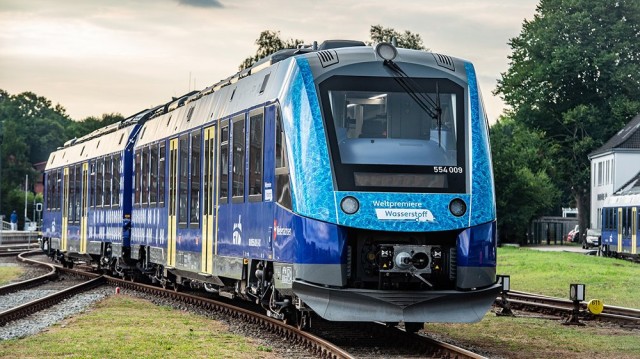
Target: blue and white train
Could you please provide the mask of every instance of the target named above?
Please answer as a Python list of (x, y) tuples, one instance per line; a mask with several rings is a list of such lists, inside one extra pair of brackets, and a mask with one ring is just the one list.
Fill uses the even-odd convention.
[(501, 288), (496, 284), (496, 214), (487, 122), (473, 65), (467, 61), (429, 52), (397, 48), (388, 42), (372, 47), (360, 42), (335, 40), (315, 46), (280, 51), (229, 78), (203, 90), (194, 92), (68, 143), (51, 155), (47, 165), (43, 240), (49, 253), (68, 265), (83, 261), (128, 278), (145, 276), (164, 285), (201, 287), (228, 297), (239, 297), (261, 303), (270, 315), (308, 328), (312, 312), (327, 320), (404, 322), (408, 330), (418, 330), (424, 322), (476, 322), (483, 317)]
[(629, 259), (636, 261), (640, 261), (640, 243), (638, 243), (638, 236), (640, 233), (640, 174), (638, 174), (617, 193), (607, 198), (602, 210), (602, 226), (601, 237), (602, 253), (607, 256)]

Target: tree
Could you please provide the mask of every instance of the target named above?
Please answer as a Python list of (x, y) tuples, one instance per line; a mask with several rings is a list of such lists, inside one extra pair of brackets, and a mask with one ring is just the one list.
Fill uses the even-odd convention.
[(553, 180), (563, 191), (563, 200), (571, 202), (577, 206), (581, 228), (588, 228), (590, 175), (587, 155), (601, 145), (624, 126), (626, 122), (640, 111), (640, 2), (633, 0), (620, 0), (613, 2), (605, 2), (597, 0), (541, 0), (533, 20), (525, 21), (518, 37), (511, 39), (509, 43), (512, 49), (509, 68), (500, 78), (496, 91), (512, 109), (514, 119), (531, 129), (545, 133), (547, 141), (559, 149), (552, 158), (555, 165)]
[[(260, 33), (259, 37), (254, 43), (259, 46), (256, 54), (245, 59), (239, 67), (239, 72), (250, 67), (258, 61), (282, 49), (297, 48), (297, 45), (304, 44), (304, 40), (296, 39), (281, 40), (279, 31), (265, 30)], [(420, 35), (406, 30), (401, 34), (392, 28), (385, 28), (380, 25), (372, 25), (370, 29), (370, 34), (371, 40), (368, 44), (391, 41), (392, 37), (396, 38), (398, 47), (412, 49), (427, 50), (423, 45), (423, 41)]]
[(303, 44), (305, 41), (298, 39), (281, 40), (279, 36), (280, 32), (278, 31), (265, 30), (260, 33), (259, 37), (254, 43), (259, 46), (255, 55), (247, 58), (243, 62), (239, 67), (240, 71), (250, 67), (259, 60), (283, 49), (296, 48), (299, 44)]
[(424, 47), (422, 38), (419, 34), (415, 34), (407, 30), (402, 33), (398, 32), (392, 28), (385, 28), (380, 25), (372, 25), (370, 29), (370, 38), (373, 43), (390, 42), (393, 37), (396, 38), (398, 47), (402, 48), (422, 50), (429, 50)]
[(497, 219), (498, 231), (501, 242), (520, 242), (524, 239), (529, 224), (532, 219), (543, 214), (555, 204), (560, 193), (552, 182), (548, 173), (553, 167), (551, 159), (554, 155), (555, 147), (547, 145), (544, 134), (529, 129), (519, 122), (510, 117), (503, 116), (491, 128), (491, 145), (496, 193)]

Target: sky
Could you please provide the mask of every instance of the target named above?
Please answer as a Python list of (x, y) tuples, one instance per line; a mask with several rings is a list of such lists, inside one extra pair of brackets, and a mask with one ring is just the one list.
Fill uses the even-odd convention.
[(463, 0), (447, 2), (430, 0), (360, 1), (327, 0), (63, 0), (0, 0), (0, 88), (13, 95), (28, 91), (47, 98), (55, 105), (59, 103), (73, 120), (110, 113), (120, 113), (126, 117), (150, 107), (164, 103), (191, 90), (200, 90), (236, 73), (243, 60), (257, 52), (255, 41), (263, 30), (279, 31), (282, 39), (301, 39), (308, 43), (330, 39), (347, 39), (369, 41), (370, 25), (380, 25), (402, 32), (407, 30), (420, 35), (425, 46), (432, 51), (469, 60), (474, 64), (490, 122), (494, 122), (506, 107), (501, 99), (492, 94), (502, 73), (508, 70), (511, 51), (507, 41), (519, 35), (524, 20), (533, 20), (538, 0)]

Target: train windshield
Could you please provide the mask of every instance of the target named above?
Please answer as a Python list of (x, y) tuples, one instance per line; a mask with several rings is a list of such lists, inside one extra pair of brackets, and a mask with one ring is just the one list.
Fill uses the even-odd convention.
[(339, 190), (444, 192), (464, 192), (465, 173), (464, 137), (464, 92), (462, 87), (446, 79), (428, 79), (418, 78), (410, 79), (411, 88), (404, 87), (395, 78), (335, 76), (320, 84), (324, 114)]

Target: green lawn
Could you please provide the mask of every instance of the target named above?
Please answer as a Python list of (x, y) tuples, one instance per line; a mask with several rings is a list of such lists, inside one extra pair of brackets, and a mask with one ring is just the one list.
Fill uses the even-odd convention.
[(17, 278), (23, 273), (23, 269), (21, 267), (17, 266), (6, 266), (2, 265), (4, 266), (0, 266), (0, 286), (4, 285)]
[(498, 249), (498, 274), (510, 275), (511, 283), (511, 289), (564, 298), (568, 298), (570, 283), (581, 283), (586, 285), (586, 300), (599, 299), (604, 301), (605, 305), (612, 305), (636, 308), (640, 308), (640, 264), (617, 259), (589, 256), (580, 253), (558, 252), (545, 252), (527, 248), (502, 247)]
[(110, 297), (99, 303), (89, 312), (52, 327), (40, 334), (22, 339), (0, 341), (0, 358), (148, 358), (275, 358), (270, 349), (259, 345), (249, 338), (229, 333), (227, 328), (223, 323), (185, 312), (155, 305), (145, 300), (124, 295)]

